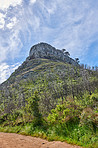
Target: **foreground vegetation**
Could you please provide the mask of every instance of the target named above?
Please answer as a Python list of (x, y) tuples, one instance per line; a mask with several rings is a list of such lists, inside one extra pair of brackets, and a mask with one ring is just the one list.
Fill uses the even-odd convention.
[(36, 136), (44, 138), (50, 140), (57, 140), (66, 141), (70, 143), (92, 148), (97, 148), (98, 124), (98, 74), (97, 67), (95, 71), (94, 69), (85, 69), (84, 66), (80, 67), (79, 64), (77, 67), (67, 63), (61, 61), (49, 59), (33, 59), (26, 61), (13, 73), (7, 81), (0, 85), (0, 131), (7, 132), (21, 133), (22, 134)]
[(97, 89), (94, 93), (90, 94), (87, 91), (80, 99), (76, 97), (68, 96), (66, 98), (63, 98), (63, 103), (61, 98), (58, 99), (58, 103), (55, 108), (51, 110), (51, 111), (47, 117), (42, 115), (39, 109), (39, 98), (40, 98), (37, 91), (36, 90), (32, 96), (28, 98), (26, 106), (19, 110), (17, 110), (10, 114), (6, 114), (0, 117), (0, 131), (5, 132), (11, 132), (34, 136), (43, 138), (49, 140), (49, 141), (54, 140), (66, 141), (69, 143), (80, 145), (84, 147), (95, 148), (97, 148), (98, 144), (97, 142), (98, 140), (98, 128), (97, 130), (98, 118), (97, 102), (98, 100), (98, 92)]

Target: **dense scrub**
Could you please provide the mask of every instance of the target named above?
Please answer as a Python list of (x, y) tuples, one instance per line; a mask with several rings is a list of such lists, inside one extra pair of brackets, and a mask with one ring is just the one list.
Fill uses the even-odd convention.
[(60, 140), (85, 146), (90, 147), (97, 147), (97, 134), (98, 134), (97, 130), (98, 126), (97, 127), (98, 121), (98, 108), (97, 104), (98, 100), (98, 71), (87, 70), (80, 66), (76, 67), (67, 63), (59, 61), (54, 61), (47, 59), (35, 59), (37, 60), (32, 60), (28, 63), (24, 63), (20, 68), (16, 70), (6, 82), (0, 86), (0, 131), (14, 132), (46, 138), (49, 140)]
[(57, 140), (66, 141), (70, 143), (77, 144), (86, 147), (93, 147), (97, 148), (97, 144), (98, 129), (97, 124), (98, 126), (98, 108), (97, 104), (98, 98), (98, 93), (96, 90), (94, 94), (93, 92), (90, 96), (88, 92), (84, 93), (82, 100), (76, 97), (68, 96), (64, 102), (62, 103), (61, 97), (58, 101), (58, 103), (55, 108), (51, 110), (51, 112), (47, 117), (43, 117), (39, 110), (39, 101), (38, 92), (35, 92), (27, 101), (27, 105), (20, 110), (18, 112), (17, 110), (12, 113), (8, 114), (6, 114), (0, 117), (0, 122), (1, 128), (0, 126), (0, 131), (9, 132), (14, 132), (29, 135), (36, 136), (48, 139), (49, 140)]
[(25, 107), (27, 100), (34, 92), (34, 91), (38, 91), (39, 92), (40, 100), (40, 109), (43, 115), (47, 116), (51, 109), (55, 108), (59, 98), (62, 98), (62, 102), (69, 95), (75, 96), (78, 98), (82, 98), (83, 94), (87, 91), (88, 91), (90, 95), (94, 90), (98, 88), (98, 80), (97, 75), (98, 77), (98, 73), (97, 71), (87, 70), (80, 67), (76, 67), (70, 64), (59, 61), (54, 61), (46, 59), (35, 59), (37, 60), (32, 60), (27, 63), (24, 62), (21, 67), (17, 69), (5, 83), (0, 86), (0, 102), (2, 110), (2, 114), (10, 113), (11, 112), (15, 110), (19, 110), (23, 107)]

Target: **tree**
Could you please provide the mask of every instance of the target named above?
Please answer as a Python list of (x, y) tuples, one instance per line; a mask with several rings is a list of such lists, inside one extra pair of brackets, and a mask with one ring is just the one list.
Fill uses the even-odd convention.
[(70, 56), (70, 53), (66, 51), (65, 53), (64, 51), (64, 55), (69, 56)]
[(67, 49), (62, 49), (63, 54), (66, 50)]
[(42, 116), (39, 110), (39, 103), (38, 105), (39, 99), (38, 93), (36, 90), (33, 95), (28, 99), (28, 104), (31, 110), (31, 114), (32, 113), (34, 117), (33, 124), (37, 126), (37, 125), (41, 125), (42, 121)]
[(70, 54), (67, 50), (66, 52), (66, 49), (62, 49), (62, 52), (65, 54), (63, 55), (70, 56)]
[(75, 58), (75, 60), (78, 64), (79, 62), (79, 58)]

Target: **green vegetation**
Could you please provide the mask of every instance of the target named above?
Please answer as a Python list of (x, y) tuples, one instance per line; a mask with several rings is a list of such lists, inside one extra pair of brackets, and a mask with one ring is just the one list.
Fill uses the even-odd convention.
[[(28, 97), (27, 105), (26, 107), (21, 110), (23, 111), (16, 112), (15, 113), (6, 115), (6, 120), (4, 120), (5, 118), (5, 114), (0, 120), (0, 125), (1, 123), (0, 131), (7, 132), (12, 132), (39, 137), (44, 138), (48, 140), (57, 140), (66, 141), (69, 143), (77, 144), (86, 147), (97, 148), (97, 140), (98, 132), (97, 128), (98, 118), (97, 119), (98, 112), (96, 104), (98, 99), (98, 93), (96, 92), (91, 94), (90, 96), (88, 92), (87, 91), (84, 95), (82, 100), (75, 97), (73, 100), (72, 96), (68, 96), (62, 105), (62, 99), (58, 99), (58, 105), (56, 105), (55, 109), (52, 109), (50, 114), (46, 117), (42, 117), (42, 116), (39, 110), (39, 106), (38, 102), (39, 102), (38, 92), (35, 92), (29, 99)], [(27, 123), (26, 119), (27, 117), (25, 116), (26, 108), (30, 114), (31, 112), (32, 117), (30, 118), (32, 118), (31, 122)]]
[(76, 67), (70, 64), (60, 61), (45, 59), (35, 59), (28, 62), (29, 63), (24, 63), (20, 68), (16, 70), (6, 82), (0, 86), (0, 131), (7, 132), (12, 132), (35, 136), (44, 138), (50, 140), (57, 140), (66, 141), (70, 143), (92, 148), (97, 148), (98, 125), (98, 80), (97, 75), (98, 77), (98, 71), (88, 70), (81, 67), (80, 66)]

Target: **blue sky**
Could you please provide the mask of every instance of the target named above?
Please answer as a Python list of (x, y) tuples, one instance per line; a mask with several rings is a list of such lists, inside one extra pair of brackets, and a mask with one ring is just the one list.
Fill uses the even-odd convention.
[(30, 48), (35, 44), (41, 42), (46, 42), (59, 49), (65, 48), (66, 50), (70, 52), (71, 57), (74, 58), (78, 57), (81, 63), (87, 64), (91, 66), (98, 66), (98, 0), (42, 0), (0, 0), (0, 83), (6, 80), (15, 69), (25, 60), (29, 53)]

